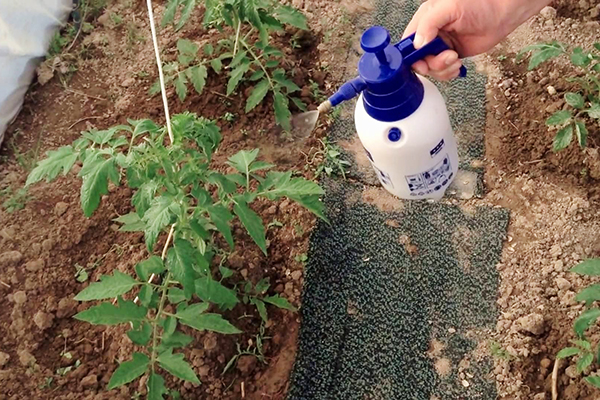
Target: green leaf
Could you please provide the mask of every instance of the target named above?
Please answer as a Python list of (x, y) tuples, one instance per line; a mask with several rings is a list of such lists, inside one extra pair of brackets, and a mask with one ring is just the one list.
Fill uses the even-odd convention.
[(259, 149), (254, 149), (249, 151), (245, 150), (240, 151), (228, 159), (228, 164), (233, 167), (238, 171), (246, 175), (250, 172), (250, 166), (256, 159), (259, 153)]
[(294, 97), (292, 98), (291, 99), (294, 104), (295, 104), (298, 109), (304, 112), (305, 112), (307, 111), (307, 107), (304, 102), (301, 99)]
[(199, 49), (199, 46), (195, 43), (187, 39), (184, 39), (180, 38), (177, 42), (177, 48), (180, 54), (188, 55), (192, 56), (196, 56), (197, 53)]
[(580, 353), (582, 351), (578, 348), (574, 347), (567, 347), (558, 352), (556, 356), (557, 359), (562, 359), (566, 358), (571, 357)]
[(175, 304), (179, 303), (186, 300), (186, 298), (182, 289), (176, 288), (170, 288), (168, 292), (168, 299), (170, 303)]
[(127, 301), (119, 300), (119, 307), (116, 306), (110, 303), (100, 303), (102, 304), (90, 308), (77, 314), (73, 318), (96, 325), (116, 325), (122, 323), (140, 321), (144, 321), (147, 313), (147, 309), (136, 305), (131, 301)]
[(568, 126), (560, 130), (556, 135), (553, 142), (553, 151), (557, 152), (564, 149), (570, 145), (572, 141), (573, 133), (573, 125), (568, 125)]
[(288, 310), (293, 311), (297, 311), (297, 309), (291, 304), (290, 304), (288, 300), (278, 295), (274, 295), (276, 296), (270, 296), (263, 298), (263, 301), (270, 304), (277, 306), (279, 308)]
[(571, 340), (571, 342), (584, 349), (588, 351), (592, 351), (592, 348), (590, 343), (586, 340), (583, 340), (580, 339), (576, 340)]
[(583, 372), (586, 368), (590, 366), (593, 361), (594, 357), (592, 353), (587, 353), (583, 355), (582, 355), (578, 361), (576, 365), (577, 365), (577, 369), (578, 373), (579, 373)]
[(264, 65), (268, 68), (275, 68), (279, 66), (280, 61), (278, 60), (270, 60)]
[(109, 298), (113, 298), (128, 292), (136, 285), (140, 283), (135, 279), (115, 269), (113, 275), (101, 275), (101, 281), (92, 283), (77, 295), (74, 299), (78, 301), (82, 301), (101, 300)]
[(168, 335), (164, 335), (159, 348), (163, 351), (169, 349), (185, 347), (190, 344), (193, 340), (193, 338), (178, 331), (176, 331)]
[(147, 371), (150, 360), (147, 356), (141, 353), (134, 352), (131, 361), (124, 362), (120, 364), (111, 377), (107, 389), (110, 390), (119, 387), (130, 382), (143, 375)]
[(588, 307), (592, 302), (600, 300), (600, 284), (594, 284), (580, 291), (575, 298), (575, 301), (578, 302), (584, 301)]
[(142, 218), (146, 212), (150, 207), (153, 200), (160, 186), (158, 182), (152, 180), (150, 181), (143, 182), (137, 191), (132, 198), (132, 203), (136, 209), (137, 214)]
[(198, 94), (202, 94), (204, 88), (206, 83), (207, 73), (207, 68), (203, 65), (202, 65), (191, 68), (191, 80), (193, 85), (195, 89)]
[(117, 218), (113, 219), (113, 221), (123, 224), (119, 229), (119, 231), (124, 232), (135, 232), (144, 231), (145, 225), (137, 213), (133, 212), (124, 215)]
[(148, 282), (152, 274), (159, 275), (163, 273), (165, 269), (162, 259), (158, 256), (154, 255), (147, 259), (138, 263), (135, 268), (137, 274), (140, 280), (144, 282)]
[(225, 319), (219, 314), (209, 313), (207, 314), (202, 314), (193, 319), (187, 320), (181, 320), (181, 323), (188, 326), (201, 331), (205, 330), (210, 331), (226, 334), (238, 334), (242, 332)]
[(182, 4), (185, 6), (181, 12), (180, 19), (175, 28), (176, 31), (180, 30), (187, 22), (189, 19), (193, 10), (196, 5), (196, 0), (182, 0)]
[(582, 67), (586, 66), (590, 64), (591, 60), (588, 56), (588, 53), (584, 53), (582, 47), (578, 47), (573, 50), (573, 52), (571, 56), (571, 61), (574, 65)]
[(525, 48), (519, 52), (517, 56), (517, 60), (519, 60), (523, 54), (527, 52), (532, 51), (532, 55), (529, 64), (528, 69), (532, 70), (536, 68), (541, 64), (564, 53), (564, 47), (559, 43), (555, 41), (545, 44), (536, 44)]
[(212, 221), (216, 227), (223, 236), (228, 244), (233, 249), (234, 245), (233, 238), (229, 224), (233, 217), (227, 208), (221, 205), (213, 206), (206, 208), (209, 214)]
[(190, 366), (184, 359), (184, 354), (173, 354), (171, 350), (167, 350), (159, 355), (157, 359), (161, 367), (173, 375), (179, 378), (196, 384), (200, 384), (200, 382), (193, 370)]
[(257, 294), (263, 294), (267, 291), (270, 286), (269, 277), (261, 279), (261, 280), (256, 284), (255, 291)]
[(208, 182), (214, 184), (218, 185), (225, 193), (230, 194), (234, 193), (238, 189), (234, 181), (221, 174), (216, 172), (212, 172), (208, 178)]
[(268, 321), (268, 317), (266, 307), (264, 302), (256, 298), (251, 298), (250, 302), (255, 305), (259, 314), (261, 318), (265, 323)]
[(165, 26), (173, 22), (178, 7), (181, 1), (182, 0), (168, 0), (168, 3), (165, 9), (165, 10), (161, 23), (162, 26)]
[(209, 276), (196, 279), (195, 285), (196, 293), (202, 301), (217, 304), (221, 309), (230, 310), (239, 302), (236, 292), (223, 286), (220, 282), (214, 280)]
[(307, 20), (305, 16), (298, 10), (290, 6), (279, 6), (274, 11), (273, 15), (276, 19), (285, 24), (288, 24), (297, 28), (304, 30), (308, 30)]
[(216, 59), (211, 60), (211, 66), (216, 73), (218, 74), (221, 72), (222, 68), (222, 62), (220, 59), (216, 58)]
[(589, 376), (584, 379), (584, 380), (591, 385), (597, 388), (600, 388), (600, 376)]
[(178, 73), (176, 78), (174, 82), (176, 94), (177, 94), (181, 102), (182, 102), (186, 99), (187, 95), (187, 79), (186, 75), (182, 73)]
[(120, 180), (120, 176), (116, 166), (114, 158), (105, 159), (100, 155), (96, 155), (98, 156), (86, 158), (79, 174), (83, 180), (80, 197), (81, 206), (86, 217), (90, 217), (97, 208), (100, 202), (102, 195), (108, 194), (108, 179), (112, 179), (113, 183), (118, 184)]
[(247, 100), (245, 111), (247, 113), (255, 108), (259, 104), (263, 101), (270, 88), (270, 84), (268, 80), (264, 79), (256, 85)]
[(273, 79), (280, 85), (286, 88), (288, 94), (301, 90), (294, 82), (288, 79), (285, 75), (285, 71), (281, 71), (280, 73), (276, 73), (273, 75)]
[(568, 121), (572, 116), (572, 115), (571, 111), (567, 110), (563, 110), (557, 112), (550, 117), (546, 120), (546, 125), (551, 126), (560, 125)]
[(234, 212), (239, 218), (251, 237), (259, 247), (265, 255), (267, 255), (265, 229), (262, 220), (259, 215), (249, 208), (247, 204), (239, 200), (238, 203), (234, 205)]
[(584, 122), (583, 122), (579, 120), (575, 121), (575, 131), (580, 147), (584, 148), (587, 144), (588, 131)]
[(236, 89), (242, 79), (244, 75), (249, 69), (249, 63), (243, 63), (238, 65), (235, 69), (231, 71), (230, 76), (227, 87), (227, 96), (231, 95)]
[(584, 333), (589, 327), (593, 323), (600, 317), (600, 309), (596, 308), (592, 308), (583, 312), (579, 318), (575, 321), (574, 326), (574, 331), (579, 337), (583, 337)]
[(151, 304), (153, 300), (157, 294), (155, 293), (150, 285), (144, 285), (141, 289), (138, 295), (140, 302), (140, 304), (144, 306), (145, 307), (150, 307)]
[(593, 103), (595, 104), (592, 104), (591, 108), (587, 110), (585, 110), (591, 118), (598, 119), (600, 118), (600, 104), (599, 104)]
[(152, 252), (158, 236), (161, 231), (172, 222), (176, 215), (178, 215), (180, 207), (178, 203), (174, 202), (172, 198), (168, 196), (161, 196), (153, 200), (150, 207), (143, 216), (143, 221), (145, 222), (146, 226), (145, 234), (147, 247), (150, 252)]
[(221, 272), (222, 279), (226, 279), (232, 276), (233, 275), (233, 271), (231, 269), (221, 266), (219, 268), (220, 274)]
[(210, 304), (206, 302), (196, 303), (189, 306), (183, 310), (176, 313), (174, 317), (184, 320), (193, 320), (197, 318), (202, 314), (209, 308)]
[(261, 69), (259, 69), (252, 74), (248, 80), (251, 81), (257, 81), (264, 77), (265, 76), (265, 72)]
[(138, 330), (128, 330), (127, 335), (133, 343), (138, 344), (136, 345), (146, 346), (150, 340), (152, 333), (152, 327), (148, 322), (144, 322)]
[(182, 284), (186, 298), (189, 300), (193, 294), (195, 289), (194, 283), (195, 273), (193, 266), (196, 258), (196, 251), (188, 241), (183, 239), (176, 239), (174, 242), (173, 247), (169, 249), (167, 256), (167, 267), (172, 274), (174, 279)]
[(286, 96), (277, 90), (274, 94), (274, 109), (275, 113), (276, 121), (284, 130), (289, 132), (291, 129), (291, 113), (288, 107), (288, 100)]
[(164, 400), (163, 396), (168, 393), (167, 387), (166, 389), (164, 378), (160, 375), (152, 372), (149, 377), (147, 384), (147, 388), (148, 394), (147, 400)]
[(577, 93), (575, 93), (570, 92), (565, 94), (565, 101), (571, 106), (575, 108), (580, 109), (584, 107), (585, 102), (584, 97)]
[(206, 56), (212, 56), (214, 53), (214, 48), (212, 44), (208, 43), (203, 47), (203, 51)]
[(575, 273), (582, 275), (589, 276), (600, 276), (600, 258), (586, 260), (582, 262), (576, 266), (569, 271)]

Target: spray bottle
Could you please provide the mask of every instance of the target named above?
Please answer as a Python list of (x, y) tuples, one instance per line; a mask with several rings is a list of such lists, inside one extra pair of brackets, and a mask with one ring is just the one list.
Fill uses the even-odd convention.
[[(402, 199), (441, 199), (458, 172), (458, 157), (457, 146), (444, 100), (437, 88), (427, 79), (414, 73), (411, 67), (416, 61), (430, 55), (437, 55), (450, 47), (439, 37), (416, 51), (413, 45), (414, 34), (395, 45), (390, 44), (390, 34), (385, 28), (376, 26), (366, 30), (361, 39), (361, 47), (365, 52), (358, 64), (359, 77), (344, 84), (338, 91), (319, 107), (320, 114), (359, 95), (355, 110), (355, 123), (358, 136), (379, 179), (385, 189)], [(461, 67), (461, 76), (466, 76), (466, 69)]]

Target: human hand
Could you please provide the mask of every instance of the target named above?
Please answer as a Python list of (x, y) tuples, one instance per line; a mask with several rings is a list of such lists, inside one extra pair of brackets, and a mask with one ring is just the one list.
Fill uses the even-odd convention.
[(435, 39), (439, 34), (453, 50), (447, 50), (436, 56), (430, 56), (415, 63), (412, 68), (421, 75), (430, 75), (439, 80), (449, 80), (458, 76), (460, 68), (462, 64), (459, 58), (474, 56), (488, 51), (501, 41), (520, 25), (551, 2), (551, 0), (429, 0), (422, 4), (405, 30), (403, 38), (415, 32), (414, 47), (419, 48)]

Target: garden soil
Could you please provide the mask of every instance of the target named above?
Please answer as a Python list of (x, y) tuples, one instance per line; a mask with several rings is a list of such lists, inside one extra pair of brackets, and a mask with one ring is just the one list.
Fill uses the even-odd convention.
[[(79, 209), (79, 180), (75, 177), (78, 167), (53, 183), (36, 185), (23, 200), (13, 196), (23, 184), (32, 163), (47, 150), (73, 142), (81, 131), (94, 127), (102, 129), (135, 117), (164, 121), (160, 99), (146, 94), (156, 75), (144, 1), (129, 0), (111, 3), (93, 22), (95, 29), (79, 38), (72, 52), (52, 61), (53, 69), (40, 69), (40, 81), (28, 93), (23, 111), (9, 131), (0, 153), (0, 292), (0, 399), (131, 399), (146, 393), (143, 380), (110, 392), (104, 389), (112, 371), (129, 356), (133, 347), (121, 328), (94, 327), (70, 318), (84, 307), (71, 298), (88, 284), (76, 281), (77, 265), (88, 269), (90, 282), (115, 269), (131, 273), (135, 263), (146, 256), (140, 235), (117, 233), (112, 219), (129, 211), (130, 190), (112, 187), (94, 216), (86, 220)], [(467, 223), (471, 212), (481, 206), (504, 207), (512, 214), (498, 272), (495, 329), (468, 332), (464, 344), (476, 360), (494, 360), (483, 367), (492, 371), (486, 380), (502, 399), (550, 399), (549, 381), (556, 353), (573, 338), (572, 323), (582, 308), (571, 301), (576, 291), (592, 281), (567, 273), (582, 258), (600, 255), (600, 216), (593, 172), (595, 155), (573, 149), (555, 156), (550, 150), (552, 135), (542, 123), (567, 87), (560, 79), (566, 67), (558, 61), (531, 74), (513, 60), (517, 51), (527, 44), (554, 38), (573, 44), (589, 44), (599, 36), (595, 2), (562, 0), (555, 5), (557, 12), (533, 19), (487, 56), (477, 59), (477, 69), (488, 76), (487, 96), (486, 157), (471, 167), (484, 168), (485, 197), (463, 202), (453, 210)], [(232, 371), (220, 374), (239, 342), (244, 348), (258, 331), (260, 319), (249, 308), (226, 316), (233, 321), (246, 312), (252, 316), (238, 321), (246, 333), (241, 337), (194, 333), (195, 344), (185, 352), (203, 383), (198, 387), (170, 378), (167, 385), (180, 391), (184, 399), (284, 399), (288, 390), (290, 373), (295, 359), (300, 320), (296, 314), (271, 309), (265, 344), (266, 365), (244, 356)], [(358, 35), (350, 22), (357, 16), (373, 13), (374, 3), (364, 0), (293, 0), (293, 4), (306, 12), (312, 32), (301, 42), (302, 49), (286, 50), (306, 101), (315, 107), (308, 81), (313, 80), (328, 95), (356, 63), (358, 52), (348, 58), (348, 45), (358, 50)], [(327, 127), (319, 126), (314, 136), (286, 151), (274, 124), (269, 101), (246, 116), (242, 111), (246, 90), (227, 99), (220, 95), (224, 90), (224, 79), (210, 75), (205, 96), (191, 95), (182, 105), (170, 89), (169, 102), (174, 112), (188, 110), (215, 119), (230, 111), (239, 117), (231, 123), (218, 119), (225, 138), (217, 164), (239, 149), (261, 146), (263, 158), (311, 177), (313, 173), (305, 154), (314, 154)], [(305, 273), (299, 257), (308, 251), (308, 238), (316, 220), (301, 208), (285, 201), (256, 207), (266, 222), (277, 220), (284, 226), (269, 229), (270, 257), (266, 260), (238, 227), (238, 248), (226, 262), (236, 271), (235, 279), (270, 277), (274, 290), (298, 306)], [(445, 356), (446, 341), (431, 340), (428, 346), (410, 350), (439, 377), (451, 380), (454, 388), (470, 375), (453, 372), (460, 360)], [(398, 216), (406, 211), (392, 198), (360, 177), (338, 193), (355, 194), (349, 200), (364, 199), (361, 210), (379, 207)], [(159, 35), (166, 61), (175, 57), (175, 42), (180, 35), (200, 42), (217, 40), (215, 31), (207, 35), (199, 27), (203, 11), (197, 10), (188, 26), (176, 34), (167, 27)], [(559, 368), (559, 398), (593, 400), (600, 395), (581, 381), (567, 361)], [(365, 315), (359, 304), (347, 303), (345, 311), (357, 324)], [(397, 239), (408, 254), (419, 254), (419, 244), (403, 236)], [(22, 209), (9, 213), (6, 208), (8, 199), (26, 201)], [(399, 228), (402, 221), (384, 219), (384, 232)], [(277, 41), (286, 47), (294, 32), (286, 32)], [(159, 19), (164, 6), (158, 1), (154, 8)], [(380, 381), (381, 394), (394, 382)], [(345, 139), (346, 147), (358, 149), (357, 143)], [(592, 331), (591, 340), (598, 343), (600, 332)], [(547, 95), (550, 84), (557, 89), (557, 95)], [(112, 14), (124, 17), (118, 25)]]

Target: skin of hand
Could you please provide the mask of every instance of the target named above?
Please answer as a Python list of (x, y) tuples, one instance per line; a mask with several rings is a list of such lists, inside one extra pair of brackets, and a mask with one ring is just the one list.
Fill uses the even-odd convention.
[(551, 0), (429, 0), (422, 4), (405, 30), (403, 38), (416, 32), (414, 43), (415, 48), (419, 48), (433, 40), (439, 35), (448, 43), (453, 50), (447, 50), (436, 56), (431, 56), (417, 62), (413, 66), (413, 70), (422, 75), (429, 75), (440, 80), (449, 80), (458, 76), (460, 68), (462, 64), (459, 58), (474, 56), (485, 52), (491, 49), (500, 42), (520, 25), (539, 12), (544, 7), (551, 3)]

